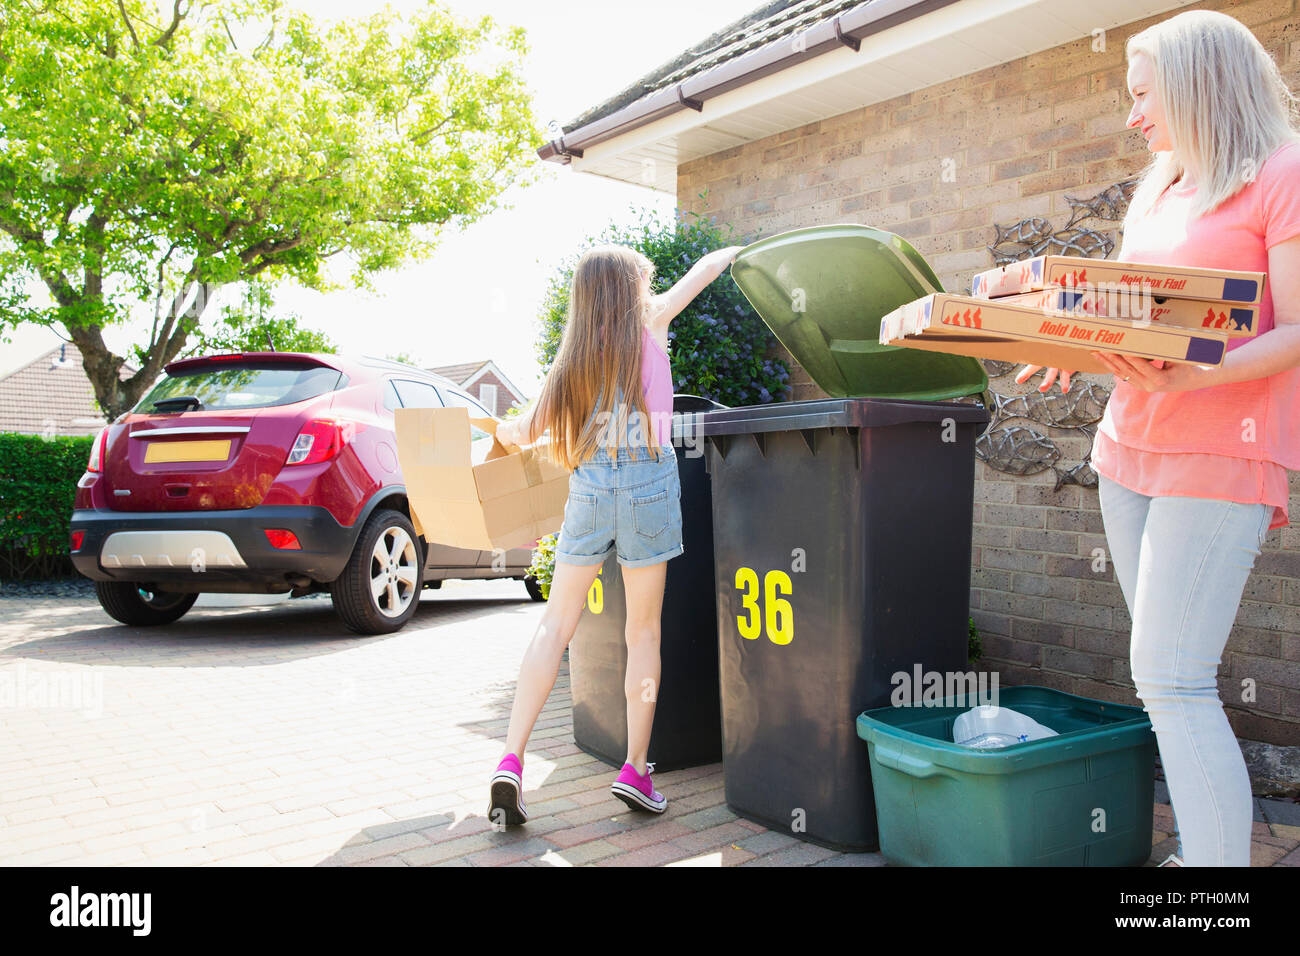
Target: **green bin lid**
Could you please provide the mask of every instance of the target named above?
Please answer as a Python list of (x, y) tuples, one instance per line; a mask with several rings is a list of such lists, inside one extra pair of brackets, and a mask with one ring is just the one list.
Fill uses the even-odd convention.
[(880, 345), (879, 321), (899, 306), (944, 289), (924, 258), (905, 240), (891, 233), (859, 224), (838, 224), (791, 230), (748, 245), (738, 253), (731, 267), (732, 277), (750, 304), (820, 388), (833, 397), (877, 397), (936, 401), (984, 392), (989, 380), (976, 358)]

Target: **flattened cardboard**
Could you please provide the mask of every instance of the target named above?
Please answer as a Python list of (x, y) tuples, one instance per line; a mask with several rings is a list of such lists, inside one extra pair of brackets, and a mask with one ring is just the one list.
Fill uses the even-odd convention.
[(1259, 306), (1191, 299), (1182, 299), (1146, 294), (1139, 290), (1063, 289), (1058, 288), (999, 297), (998, 302), (1046, 311), (1080, 315), (1098, 320), (1144, 325), (1158, 323), (1166, 327), (1220, 331), (1231, 337), (1253, 337), (1258, 323)]
[(1109, 371), (1089, 356), (1089, 351), (1117, 352), (1131, 356), (1204, 365), (1221, 365), (1228, 336), (1215, 330), (1196, 332), (1177, 328), (1093, 320), (1006, 304), (1003, 300), (992, 300), (938, 293), (909, 303), (881, 320), (881, 343), (909, 348), (919, 342), (933, 343), (938, 351), (1084, 371)]
[(1111, 370), (1090, 355), (1088, 351), (1075, 347), (962, 334), (924, 336), (914, 335), (889, 342), (888, 344), (912, 349), (970, 356), (978, 358), (1062, 369), (1072, 372), (1110, 374)]
[[(538, 538), (560, 530), (568, 494), (569, 472), (543, 457), (538, 447), (506, 447), (495, 438), (496, 419), (470, 418), (467, 408), (401, 408), (394, 413), (398, 459), (406, 486), (415, 530), (429, 541), (466, 549), (489, 550), (531, 546)], [(472, 461), (471, 423), (493, 434), (491, 449), (481, 463)]]
[(1064, 256), (1041, 256), (1012, 263), (976, 274), (972, 281), (972, 295), (981, 298), (994, 298), (1051, 288), (1126, 287), (1149, 288), (1154, 296), (1256, 305), (1261, 304), (1266, 278), (1264, 273), (1194, 268)]

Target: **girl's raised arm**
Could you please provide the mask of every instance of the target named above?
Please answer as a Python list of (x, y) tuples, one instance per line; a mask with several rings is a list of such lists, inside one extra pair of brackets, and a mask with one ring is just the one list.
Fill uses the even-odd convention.
[(654, 299), (650, 321), (651, 328), (657, 330), (665, 329), (674, 318), (689, 305), (698, 294), (721, 274), (732, 262), (743, 246), (732, 246), (715, 250), (700, 258), (683, 277), (667, 291)]

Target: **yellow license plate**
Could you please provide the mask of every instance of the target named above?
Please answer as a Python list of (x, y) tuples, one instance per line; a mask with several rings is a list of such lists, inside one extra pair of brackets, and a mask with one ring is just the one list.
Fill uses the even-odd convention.
[(144, 460), (145, 464), (177, 462), (201, 462), (224, 461), (229, 459), (231, 440), (149, 442)]

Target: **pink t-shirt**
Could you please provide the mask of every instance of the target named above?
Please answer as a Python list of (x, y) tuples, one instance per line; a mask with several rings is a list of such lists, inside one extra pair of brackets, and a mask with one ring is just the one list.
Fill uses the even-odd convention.
[(641, 367), (643, 390), (647, 409), (653, 421), (658, 444), (662, 446), (671, 444), (671, 420), (673, 404), (673, 387), (669, 358), (648, 328), (643, 326), (643, 345)]
[[(1292, 368), (1266, 378), (1182, 392), (1146, 392), (1117, 379), (1095, 439), (1091, 460), (1095, 472), (1142, 494), (1202, 497), (1275, 506), (1270, 528), (1288, 524), (1288, 469), (1300, 470), (1300, 368)], [(1194, 190), (1171, 185), (1147, 215), (1127, 226), (1119, 261), (1268, 272), (1268, 248), (1300, 235), (1300, 144), (1288, 143), (1269, 156), (1255, 180), (1207, 215), (1194, 219), (1189, 211)], [(1274, 329), (1274, 302), (1267, 282), (1255, 337), (1229, 339), (1229, 352)]]

